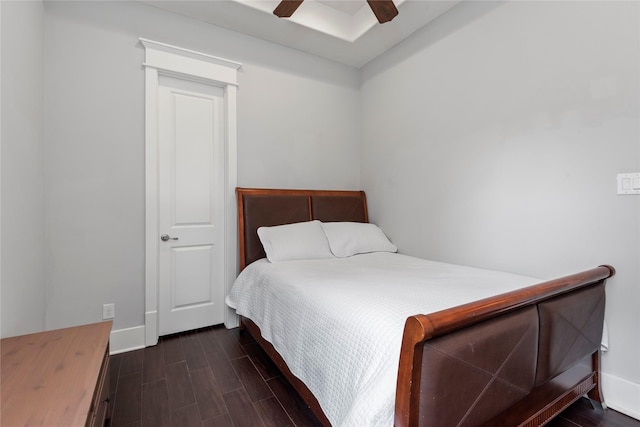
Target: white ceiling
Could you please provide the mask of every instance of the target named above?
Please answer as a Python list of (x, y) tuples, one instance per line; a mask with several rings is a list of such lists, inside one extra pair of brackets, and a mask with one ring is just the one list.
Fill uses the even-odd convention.
[(291, 18), (281, 19), (271, 13), (280, 1), (276, 0), (139, 0), (153, 6), (306, 52), (351, 66), (359, 68), (403, 40), (418, 29), (424, 26), (461, 1), (462, 0), (394, 0), (400, 14), (390, 22), (379, 24), (365, 0), (305, 0)]

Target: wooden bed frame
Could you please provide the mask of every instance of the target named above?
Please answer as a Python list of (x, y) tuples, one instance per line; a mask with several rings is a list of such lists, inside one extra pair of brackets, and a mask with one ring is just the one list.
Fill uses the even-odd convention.
[[(599, 380), (599, 351), (604, 319), (606, 279), (616, 274), (613, 267), (605, 265), (519, 290), (430, 314), (417, 314), (406, 319), (399, 362), (395, 409), (395, 426), (542, 426), (579, 398), (586, 395), (597, 408), (603, 403)], [(256, 228), (312, 220), (369, 222), (364, 191), (348, 191), (249, 189), (237, 188), (240, 269), (265, 255), (256, 233)], [(242, 324), (261, 345), (325, 426), (331, 425), (314, 396), (302, 382), (292, 374), (273, 346), (261, 337), (260, 330), (250, 319), (242, 318)]]

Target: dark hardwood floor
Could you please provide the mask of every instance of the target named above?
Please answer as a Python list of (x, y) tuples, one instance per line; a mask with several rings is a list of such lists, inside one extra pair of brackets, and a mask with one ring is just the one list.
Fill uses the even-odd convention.
[[(268, 426), (280, 427), (291, 426), (319, 426), (318, 421), (249, 334), (238, 329), (227, 330), (223, 327), (214, 327), (162, 338), (157, 346), (111, 356), (111, 427), (149, 426), (156, 427), (166, 426), (239, 427)], [(593, 410), (588, 402), (582, 398), (547, 426), (556, 427), (640, 427), (640, 422), (611, 410), (606, 410), (603, 414)]]

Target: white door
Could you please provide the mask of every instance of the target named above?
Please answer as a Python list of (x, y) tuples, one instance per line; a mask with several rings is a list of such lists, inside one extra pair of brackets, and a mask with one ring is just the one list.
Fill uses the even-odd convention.
[(159, 113), (158, 138), (159, 142), (158, 161), (159, 176), (158, 189), (159, 260), (158, 321), (159, 335), (163, 335), (223, 323), (224, 319), (224, 160), (224, 94), (222, 88), (175, 78), (160, 76), (158, 97)]

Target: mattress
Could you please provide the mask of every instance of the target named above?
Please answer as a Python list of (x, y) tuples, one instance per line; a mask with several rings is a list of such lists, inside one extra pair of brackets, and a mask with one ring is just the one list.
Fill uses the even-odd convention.
[(239, 314), (252, 320), (259, 327), (264, 338), (271, 343), (285, 361), (293, 374), (304, 382), (317, 399), (325, 414), (333, 426), (393, 426), (396, 380), (404, 324), (407, 317), (417, 314), (427, 314), (538, 283), (540, 279), (501, 272), (436, 262), (393, 253), (378, 252), (343, 258), (289, 261), (272, 263), (264, 259), (254, 262), (241, 272), (227, 298), (227, 304)]

